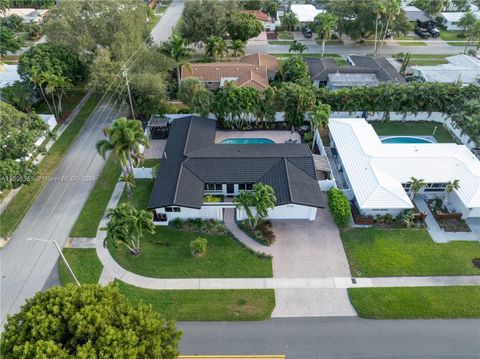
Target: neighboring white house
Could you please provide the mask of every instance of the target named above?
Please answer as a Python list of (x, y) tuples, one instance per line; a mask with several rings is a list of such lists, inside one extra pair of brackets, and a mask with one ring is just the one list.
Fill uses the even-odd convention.
[(290, 8), (291, 10), (296, 16), (298, 20), (301, 25), (307, 25), (313, 22), (315, 18), (318, 14), (323, 13), (326, 11), (324, 10), (320, 10), (315, 7), (315, 6), (308, 4), (292, 4)]
[(20, 81), (21, 79), (17, 71), (18, 67), (17, 65), (11, 65), (0, 63), (0, 89), (10, 85), (14, 83), (16, 81)]
[(8, 8), (5, 12), (2, 17), (7, 17), (11, 15), (16, 15), (22, 18), (23, 22), (26, 23), (34, 22), (37, 23), (41, 22), (48, 13), (48, 10), (44, 9), (24, 8)]
[(452, 56), (445, 58), (449, 63), (435, 66), (412, 66), (413, 73), (421, 78), (426, 82), (434, 82), (451, 83), (461, 81), (464, 85), (479, 82), (480, 80), (480, 59), (473, 56), (469, 56), (464, 54)]
[(449, 201), (456, 210), (462, 213), (464, 218), (475, 217), (480, 217), (480, 162), (466, 146), (452, 143), (428, 143), (402, 144), (382, 143), (371, 125), (362, 118), (349, 118), (345, 119), (331, 118), (329, 122), (330, 135), (332, 139), (331, 146), (335, 148), (338, 154), (336, 160), (339, 163), (348, 185), (354, 193), (356, 203), (362, 215), (369, 215), (373, 216), (389, 214), (396, 216), (406, 209), (413, 209), (413, 204), (409, 197), (410, 182), (412, 177), (425, 180), (426, 185), (420, 193), (433, 197), (444, 197), (445, 189), (448, 182), (458, 179), (461, 187), (450, 194)]
[[(460, 20), (465, 14), (465, 12), (442, 12), (438, 15), (443, 19), (442, 25), (446, 27), (447, 30), (457, 31), (462, 29), (458, 27), (458, 24)], [(474, 12), (475, 16), (480, 19), (480, 12)], [(461, 39), (459, 38), (459, 40), (463, 40)]]

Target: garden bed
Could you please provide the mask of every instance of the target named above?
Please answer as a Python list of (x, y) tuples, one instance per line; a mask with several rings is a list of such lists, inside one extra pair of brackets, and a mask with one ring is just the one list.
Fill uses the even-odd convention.
[(237, 222), (238, 227), (246, 234), (251, 238), (257, 242), (265, 246), (270, 246), (275, 240), (275, 234), (272, 229), (271, 221), (267, 220), (261, 221), (257, 226), (256, 230), (252, 231), (247, 221), (243, 221)]
[(471, 230), (466, 222), (462, 219), (463, 213), (451, 212), (443, 205), (442, 200), (438, 199), (431, 199), (425, 201), (440, 228), (446, 232), (471, 232)]

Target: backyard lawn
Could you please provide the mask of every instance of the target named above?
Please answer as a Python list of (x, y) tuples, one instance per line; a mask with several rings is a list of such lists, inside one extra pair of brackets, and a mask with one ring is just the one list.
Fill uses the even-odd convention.
[[(110, 244), (109, 249), (115, 260), (124, 268), (138, 274), (151, 277), (166, 278), (229, 278), (254, 277), (259, 278), (272, 277), (272, 258), (258, 256), (240, 244), (229, 235), (208, 235), (204, 233), (180, 231), (170, 226), (157, 226), (155, 235), (147, 234), (141, 242), (141, 253), (137, 256), (132, 256), (124, 245), (117, 248)], [(190, 241), (202, 236), (208, 240), (207, 254), (201, 257), (193, 257), (189, 245)]]
[(352, 304), (358, 313), (360, 317), (376, 319), (422, 319), (445, 318), (480, 318), (480, 287), (476, 286), (459, 286), (455, 287), (404, 287), (382, 288), (350, 288), (348, 291)]
[(153, 309), (159, 312), (167, 319), (204, 321), (264, 320), (270, 318), (275, 305), (274, 290), (153, 290), (140, 288), (129, 285), (120, 281), (115, 281), (121, 292), (134, 303), (141, 302), (152, 305)]
[(449, 133), (447, 129), (444, 128), (442, 124), (434, 122), (422, 121), (411, 122), (395, 121), (372, 121), (369, 123), (373, 126), (378, 136), (395, 136), (399, 135), (412, 136), (428, 136), (433, 134), (435, 129), (435, 139), (440, 143), (454, 143), (456, 142)]
[(366, 229), (350, 229), (341, 232), (341, 236), (353, 276), (366, 277), (411, 276), (437, 276), (460, 275), (480, 275), (480, 269), (473, 266), (472, 259), (480, 257), (480, 243), (471, 241), (459, 241), (447, 243), (434, 243), (426, 230), (409, 230), (405, 229), (395, 230), (388, 230), (372, 228)]
[[(85, 284), (97, 284), (103, 268), (103, 266), (97, 256), (95, 249), (64, 248), (63, 253), (80, 283)], [(60, 257), (59, 262), (59, 266), (60, 280), (63, 286), (64, 285), (75, 282), (63, 260)]]
[[(69, 125), (55, 142), (38, 167), (37, 178), (49, 178), (56, 169), (71, 146), (79, 135), (82, 128), (97, 105), (99, 98), (95, 96), (92, 96)], [(21, 221), (37, 197), (41, 193), (47, 181), (36, 180), (27, 185), (23, 186), (0, 216), (1, 227), (0, 232), (1, 237), (8, 237), (14, 231), (16, 227)]]
[(112, 156), (110, 156), (107, 161), (105, 166), (96, 182), (94, 187), (87, 200), (70, 234), (71, 237), (95, 237), (97, 232), (98, 227), (105, 211), (121, 172), (120, 168), (114, 161)]

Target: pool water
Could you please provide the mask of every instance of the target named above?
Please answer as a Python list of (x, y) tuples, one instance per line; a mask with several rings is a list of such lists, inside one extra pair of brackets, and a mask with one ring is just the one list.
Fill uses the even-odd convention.
[(276, 142), (266, 138), (232, 138), (230, 139), (226, 139), (220, 142), (222, 144), (272, 144)]
[(393, 137), (389, 137), (383, 138), (382, 137), (381, 142), (385, 144), (430, 144), (433, 142), (429, 140), (425, 138), (424, 138), (409, 136), (391, 136)]

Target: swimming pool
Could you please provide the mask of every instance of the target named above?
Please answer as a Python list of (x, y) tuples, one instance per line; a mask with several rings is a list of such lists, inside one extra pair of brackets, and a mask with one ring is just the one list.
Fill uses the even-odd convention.
[(429, 144), (434, 143), (428, 139), (419, 137), (409, 136), (391, 136), (389, 137), (381, 138), (381, 142), (385, 144)]
[(266, 138), (229, 138), (231, 139), (226, 139), (220, 142), (222, 144), (272, 144), (276, 142)]

